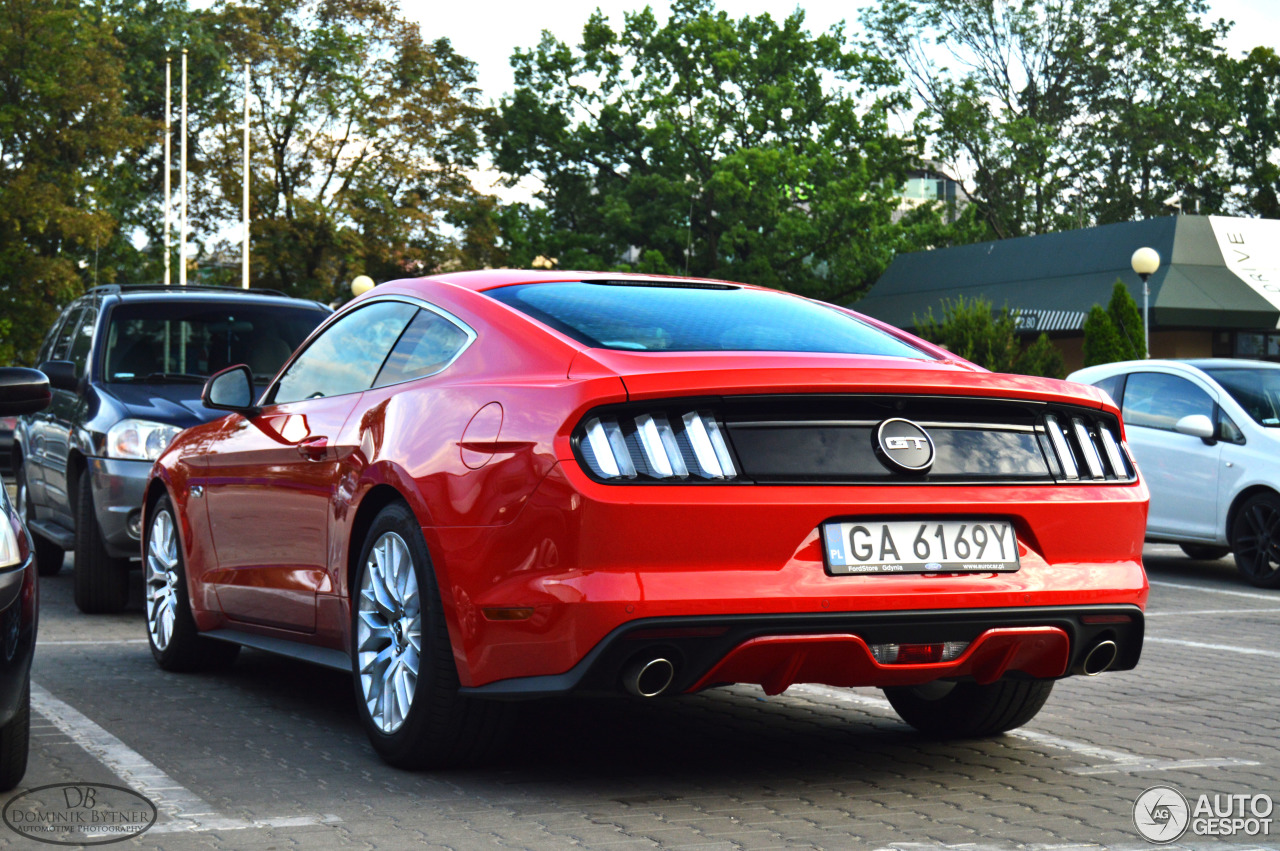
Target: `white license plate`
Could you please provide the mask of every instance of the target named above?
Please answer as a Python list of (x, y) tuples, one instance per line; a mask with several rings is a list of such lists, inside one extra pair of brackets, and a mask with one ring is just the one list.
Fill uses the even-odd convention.
[(1019, 568), (1018, 549), (1012, 523), (1002, 520), (947, 519), (943, 520), (835, 521), (824, 523), (822, 529), (826, 563), (831, 574), (944, 573), (1015, 571)]

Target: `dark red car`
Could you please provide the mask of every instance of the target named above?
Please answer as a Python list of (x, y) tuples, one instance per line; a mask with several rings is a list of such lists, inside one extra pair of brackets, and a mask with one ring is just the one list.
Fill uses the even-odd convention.
[(144, 550), (151, 648), (162, 667), (177, 670), (230, 661), (243, 644), (352, 672), (362, 719), (378, 753), (398, 766), (464, 763), (494, 745), (514, 700), (621, 689), (643, 697), (689, 693), (727, 683), (756, 683), (773, 695), (798, 682), (882, 687), (905, 721), (935, 736), (988, 736), (1023, 724), (1037, 714), (1057, 677), (1133, 668), (1140, 656), (1147, 585), (1140, 558), (1148, 494), (1127, 451), (1117, 409), (1101, 390), (1051, 380), (989, 373), (916, 338), (840, 308), (769, 290), (716, 281), (560, 272), (485, 271), (387, 283), (349, 304), (316, 331), (257, 400), (246, 368), (224, 370), (205, 386), (205, 402), (234, 413), (181, 434), (155, 465), (146, 493)]

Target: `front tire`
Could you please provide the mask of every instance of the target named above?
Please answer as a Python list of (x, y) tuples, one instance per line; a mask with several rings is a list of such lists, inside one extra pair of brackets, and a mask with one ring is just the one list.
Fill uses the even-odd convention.
[(904, 721), (926, 735), (941, 739), (977, 738), (997, 735), (1027, 724), (1040, 710), (1051, 694), (1053, 680), (1001, 680), (985, 685), (970, 682), (948, 683), (937, 682), (921, 686), (884, 688), (884, 693), (895, 710)]
[(88, 614), (117, 613), (124, 609), (128, 600), (129, 560), (109, 555), (96, 517), (89, 472), (80, 475), (77, 487), (75, 549), (73, 578), (75, 604), (81, 612)]
[(65, 550), (29, 528), (34, 518), (34, 512), (30, 502), (30, 492), (25, 471), (25, 464), (18, 464), (15, 475), (17, 490), (17, 511), (27, 524), (30, 532), (30, 537), (36, 560), (37, 572), (39, 576), (55, 576), (61, 571), (65, 558)]
[(1224, 547), (1208, 545), (1192, 544), (1179, 544), (1182, 551), (1190, 558), (1198, 560), (1217, 560), (1222, 558), (1231, 552), (1230, 547)]
[(28, 763), (30, 728), (30, 680), (29, 675), (23, 688), (18, 710), (9, 722), (0, 727), (0, 792), (11, 790), (23, 779)]
[(240, 653), (239, 645), (206, 638), (200, 635), (191, 612), (181, 545), (176, 524), (176, 514), (167, 495), (157, 501), (149, 515), (148, 529), (144, 541), (145, 609), (149, 644), (153, 656), (160, 667), (170, 671), (190, 671), (230, 665)]
[(363, 544), (352, 586), (353, 679), (360, 719), (377, 754), (390, 765), (409, 769), (450, 767), (482, 761), (500, 742), (510, 719), (510, 705), (460, 696), (459, 681), (436, 581), (421, 530), (411, 510), (399, 503), (387, 506), (375, 518)]
[(1265, 588), (1280, 588), (1280, 495), (1272, 493), (1263, 493), (1254, 496), (1245, 502), (1235, 517), (1232, 530), (1232, 546), (1238, 571), (1254, 586)]

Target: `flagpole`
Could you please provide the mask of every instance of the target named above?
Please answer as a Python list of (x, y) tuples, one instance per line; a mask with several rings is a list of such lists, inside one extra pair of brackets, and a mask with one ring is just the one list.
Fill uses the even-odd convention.
[(187, 286), (187, 248), (188, 226), (188, 186), (187, 163), (188, 135), (188, 96), (187, 51), (184, 47), (182, 61), (181, 130), (180, 159), (180, 179), (181, 193), (179, 271), (179, 281), (181, 286)]
[(242, 259), (242, 288), (249, 289), (250, 215), (250, 104), (249, 77), (250, 65), (247, 60), (244, 64), (244, 130), (243, 175), (243, 236)]
[(164, 247), (163, 270), (163, 281), (165, 286), (169, 286), (171, 282), (171, 242), (170, 238), (172, 213), (171, 206), (171, 58), (166, 55), (165, 126), (164, 155), (164, 194), (163, 207), (164, 217), (163, 240)]

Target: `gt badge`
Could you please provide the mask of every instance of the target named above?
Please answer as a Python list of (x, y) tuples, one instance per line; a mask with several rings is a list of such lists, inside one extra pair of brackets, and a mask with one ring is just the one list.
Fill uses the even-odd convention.
[(926, 431), (920, 426), (906, 419), (894, 418), (883, 421), (873, 430), (872, 441), (876, 456), (885, 467), (893, 472), (916, 474), (927, 473), (935, 458), (934, 444)]

